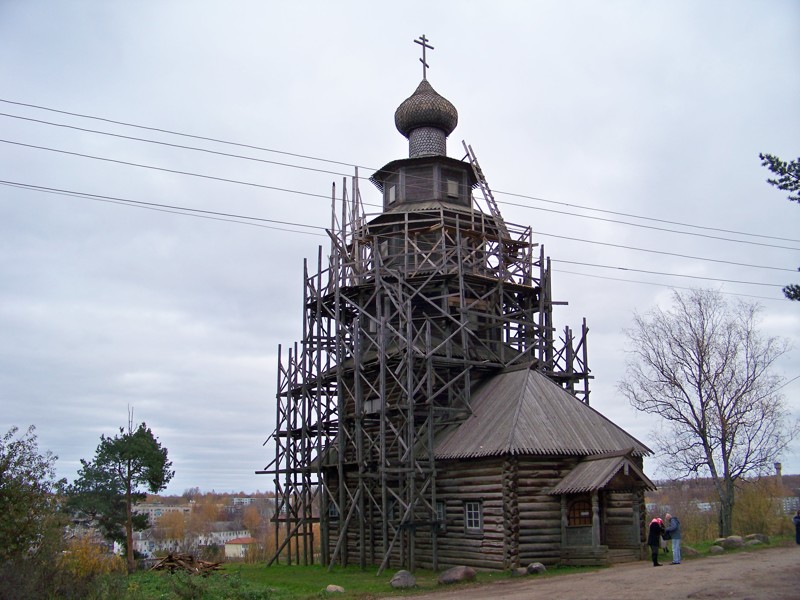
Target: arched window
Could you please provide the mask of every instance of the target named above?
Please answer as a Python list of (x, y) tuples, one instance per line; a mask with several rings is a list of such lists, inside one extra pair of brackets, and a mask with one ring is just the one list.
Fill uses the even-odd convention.
[(592, 523), (592, 510), (591, 503), (585, 499), (579, 499), (574, 501), (569, 505), (568, 514), (568, 526), (590, 526)]

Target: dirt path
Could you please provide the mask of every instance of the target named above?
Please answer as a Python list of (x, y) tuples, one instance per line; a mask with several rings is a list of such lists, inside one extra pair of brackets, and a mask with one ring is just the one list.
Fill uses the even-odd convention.
[(800, 546), (788, 546), (689, 560), (680, 565), (666, 564), (658, 569), (648, 562), (626, 563), (596, 572), (541, 579), (532, 576), (481, 586), (452, 588), (418, 596), (414, 596), (414, 600), (482, 600), (486, 599), (519, 600), (553, 599), (562, 600), (588, 600), (592, 599), (615, 600), (675, 600), (680, 599), (703, 600), (721, 599), (748, 600), (800, 600)]

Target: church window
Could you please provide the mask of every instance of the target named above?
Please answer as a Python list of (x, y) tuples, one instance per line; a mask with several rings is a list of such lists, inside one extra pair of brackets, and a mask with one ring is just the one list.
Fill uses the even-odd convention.
[(457, 179), (447, 178), (447, 196), (453, 198), (459, 198), (459, 187)]
[(568, 526), (587, 526), (592, 524), (592, 510), (591, 503), (585, 499), (579, 499), (574, 501), (569, 506), (568, 515)]

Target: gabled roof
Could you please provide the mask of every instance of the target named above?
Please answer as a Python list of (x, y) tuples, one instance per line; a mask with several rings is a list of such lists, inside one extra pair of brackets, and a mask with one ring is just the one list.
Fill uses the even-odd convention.
[(506, 371), (492, 377), (472, 394), (471, 405), (473, 414), (465, 421), (446, 430), (437, 436), (434, 446), (436, 459), (449, 459), (510, 454), (515, 455), (546, 454), (588, 456), (628, 450), (636, 457), (653, 454), (649, 448), (598, 412), (535, 370), (520, 369), (513, 371)]
[(655, 491), (656, 486), (638, 467), (630, 458), (629, 454), (617, 453), (615, 455), (603, 456), (595, 456), (586, 458), (567, 474), (557, 486), (551, 490), (550, 494), (565, 494), (589, 492), (604, 489), (616, 476), (617, 479), (611, 487), (624, 488), (637, 487)]
[(252, 537), (239, 537), (225, 542), (226, 545), (249, 545), (254, 544), (258, 541)]

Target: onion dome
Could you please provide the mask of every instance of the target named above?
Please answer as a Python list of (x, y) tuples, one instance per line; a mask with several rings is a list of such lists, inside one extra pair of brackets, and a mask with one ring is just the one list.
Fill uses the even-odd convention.
[(429, 155), (446, 155), (446, 138), (456, 127), (458, 120), (458, 114), (454, 105), (434, 90), (427, 80), (423, 79), (413, 94), (399, 105), (395, 113), (395, 123), (398, 130), (410, 141), (409, 156), (413, 157)]

